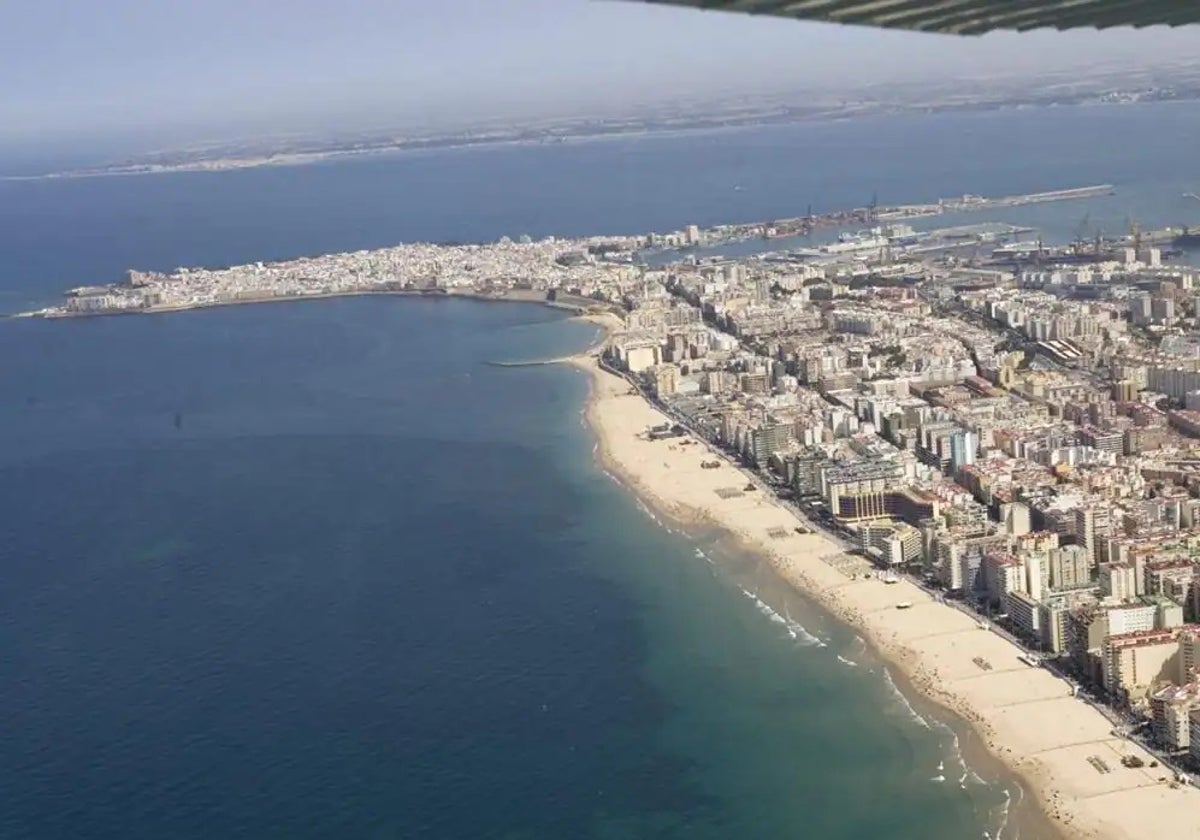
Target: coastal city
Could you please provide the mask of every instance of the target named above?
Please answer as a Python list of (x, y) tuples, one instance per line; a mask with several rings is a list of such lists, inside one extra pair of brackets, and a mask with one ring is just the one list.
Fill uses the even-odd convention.
[[(1097, 186), (999, 199), (967, 196), (930, 205), (865, 208), (786, 220), (632, 236), (503, 240), (487, 245), (421, 244), (228, 268), (129, 273), (122, 284), (72, 289), (63, 304), (25, 314), (52, 317), (167, 311), (219, 305), (357, 294), (398, 294), (542, 301), (617, 320), (599, 361), (628, 397), (659, 411), (635, 430), (640, 442), (714, 483), (712, 505), (768, 495), (800, 524), (771, 520), (768, 543), (821, 535), (828, 549), (804, 548), (851, 583), (876, 586), (874, 609), (928, 631), (935, 619), (923, 606), (971, 617), (966, 632), (986, 632), (1014, 651), (1010, 665), (975, 650), (967, 676), (986, 696), (1044, 673), (1050, 693), (1012, 703), (1059, 702), (1103, 716), (1103, 733), (1071, 759), (1117, 789), (1187, 790), (1200, 763), (1200, 339), (1200, 270), (1180, 261), (1193, 236), (1182, 228), (1048, 246), (1029, 228), (992, 222), (916, 231), (906, 221), (983, 208), (1082, 198), (1112, 191)], [(925, 689), (971, 718), (980, 712), (930, 666)], [(735, 258), (715, 253), (722, 244), (758, 239), (760, 251)], [(1042, 720), (1047, 728), (1061, 727), (1060, 710)], [(1127, 782), (1109, 782), (1124, 770), (1138, 775)]]

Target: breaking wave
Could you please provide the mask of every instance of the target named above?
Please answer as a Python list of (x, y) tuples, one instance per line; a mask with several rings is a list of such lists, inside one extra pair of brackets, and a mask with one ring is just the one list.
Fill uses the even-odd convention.
[(921, 716), (912, 705), (906, 696), (900, 691), (893, 678), (890, 671), (886, 666), (881, 669), (884, 676), (884, 681), (897, 701), (899, 706), (907, 711), (912, 720), (916, 722), (926, 729), (932, 728), (928, 720)]
[(763, 601), (755, 594), (744, 588), (739, 587), (740, 591), (749, 599), (754, 602), (759, 612), (766, 616), (773, 622), (784, 626), (789, 636), (803, 646), (825, 647), (826, 643), (818, 637), (809, 632), (805, 627), (798, 622), (779, 614)]

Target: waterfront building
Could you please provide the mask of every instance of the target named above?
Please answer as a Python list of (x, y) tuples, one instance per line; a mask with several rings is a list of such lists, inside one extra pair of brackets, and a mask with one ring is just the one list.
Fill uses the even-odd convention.
[(656, 367), (652, 370), (651, 375), (655, 393), (658, 397), (664, 399), (675, 394), (680, 371), (674, 364), (664, 364)]
[(1002, 604), (1006, 596), (1011, 592), (1028, 591), (1026, 583), (1026, 569), (1022, 560), (1006, 552), (994, 551), (987, 554), (983, 559), (983, 567), (986, 590), (991, 601)]
[(1173, 751), (1189, 749), (1191, 744), (1191, 713), (1200, 707), (1200, 686), (1195, 682), (1189, 682), (1183, 685), (1166, 684), (1150, 693), (1151, 728), (1156, 741)]
[(1041, 629), (1042, 612), (1040, 603), (1027, 592), (1019, 591), (1011, 591), (1004, 596), (1004, 608), (1013, 627), (1019, 635), (1028, 640), (1040, 642), (1042, 634)]
[(1124, 699), (1132, 705), (1146, 698), (1151, 686), (1162, 681), (1179, 682), (1181, 673), (1178, 629), (1166, 630), (1146, 630), (1107, 636), (1102, 645), (1103, 684), (1107, 692)]
[(788, 449), (794, 441), (794, 426), (790, 423), (770, 423), (753, 430), (750, 436), (752, 456), (755, 464), (761, 466), (766, 464), (771, 455)]
[(899, 566), (915, 562), (921, 559), (923, 551), (923, 539), (920, 531), (907, 523), (884, 520), (876, 520), (860, 523), (859, 530), (864, 549), (876, 557), (884, 566)]

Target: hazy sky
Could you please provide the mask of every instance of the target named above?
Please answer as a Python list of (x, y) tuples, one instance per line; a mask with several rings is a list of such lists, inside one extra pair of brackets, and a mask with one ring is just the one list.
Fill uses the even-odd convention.
[(0, 139), (50, 142), (110, 131), (166, 135), (185, 127), (207, 136), (332, 126), (394, 126), (457, 123), (498, 116), (617, 111), (635, 103), (701, 95), (717, 86), (732, 92), (940, 74), (986, 73), (1019, 66), (1070, 65), (1110, 56), (1129, 61), (1195, 53), (1198, 30), (1014, 35), (969, 39), (896, 33), (651, 6), (615, 0), (112, 0), (12, 0), (0, 4)]

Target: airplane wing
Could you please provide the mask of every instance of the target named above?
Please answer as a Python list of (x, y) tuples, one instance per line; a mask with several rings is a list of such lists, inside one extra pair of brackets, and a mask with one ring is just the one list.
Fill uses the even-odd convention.
[(642, 0), (654, 3), (742, 13), (777, 16), (816, 21), (953, 34), (974, 35), (996, 30), (1068, 29), (1163, 25), (1174, 26), (1200, 22), (1200, 0), (790, 0)]

